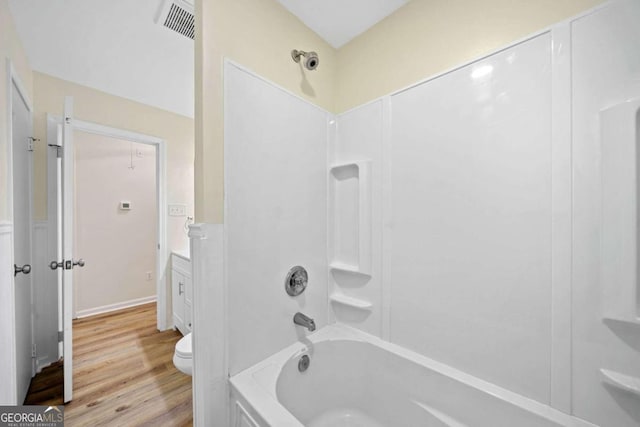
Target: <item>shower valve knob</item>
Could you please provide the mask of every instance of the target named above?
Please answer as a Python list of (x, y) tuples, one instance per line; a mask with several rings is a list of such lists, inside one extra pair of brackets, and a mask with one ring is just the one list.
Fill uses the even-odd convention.
[(295, 266), (289, 271), (285, 280), (285, 287), (286, 291), (289, 296), (296, 296), (301, 294), (306, 288), (308, 280), (308, 273), (303, 267), (299, 266)]

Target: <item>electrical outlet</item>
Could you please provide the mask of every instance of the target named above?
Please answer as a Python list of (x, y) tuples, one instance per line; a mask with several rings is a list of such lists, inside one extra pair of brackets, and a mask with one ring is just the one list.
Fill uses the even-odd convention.
[(151, 271), (147, 271), (146, 274), (146, 279), (147, 281), (151, 281), (152, 279), (152, 273)]
[(186, 205), (178, 204), (170, 204), (169, 207), (169, 216), (186, 216)]

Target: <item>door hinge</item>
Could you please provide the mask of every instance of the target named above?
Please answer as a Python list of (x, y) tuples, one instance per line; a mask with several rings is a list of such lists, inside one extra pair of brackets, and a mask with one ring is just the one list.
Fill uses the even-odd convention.
[(28, 138), (27, 150), (30, 151), (34, 151), (34, 142), (39, 141), (40, 141), (40, 139), (33, 137), (28, 137), (27, 140)]
[(32, 358), (36, 358), (36, 345), (34, 342), (32, 345)]
[(58, 158), (62, 158), (63, 152), (63, 148), (61, 145), (53, 144), (48, 144), (48, 146), (56, 149), (56, 157)]
[(63, 342), (64, 338), (64, 332), (62, 331), (58, 331), (57, 333), (58, 343)]

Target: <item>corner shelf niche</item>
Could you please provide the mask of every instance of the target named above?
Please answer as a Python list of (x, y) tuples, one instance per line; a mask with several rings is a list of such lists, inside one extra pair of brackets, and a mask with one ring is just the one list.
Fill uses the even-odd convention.
[(601, 281), (603, 288), (603, 298), (604, 318), (640, 326), (640, 302), (638, 258), (640, 247), (640, 167), (638, 154), (640, 149), (640, 121), (638, 113), (640, 106), (640, 98), (634, 98), (600, 111), (601, 137), (601, 158), (602, 234), (600, 260)]
[(334, 262), (329, 265), (330, 269), (349, 273), (370, 276), (370, 274), (362, 272), (358, 267), (359, 266), (350, 265), (337, 262)]
[(353, 308), (360, 310), (371, 310), (372, 306), (370, 302), (356, 298), (337, 293), (333, 293), (329, 298), (330, 302)]
[(608, 321), (621, 322), (626, 324), (635, 325), (639, 327), (640, 327), (640, 318), (631, 318), (633, 317), (625, 318), (618, 318), (611, 316), (604, 316), (603, 319), (604, 321)]
[(631, 393), (637, 395), (635, 396), (640, 396), (640, 378), (630, 376), (613, 371), (605, 369), (599, 369), (605, 381), (609, 384), (614, 387)]
[(331, 258), (330, 268), (348, 272), (370, 275), (372, 266), (372, 201), (371, 160), (363, 160), (333, 165), (330, 167), (329, 182), (330, 195), (329, 206), (329, 219)]

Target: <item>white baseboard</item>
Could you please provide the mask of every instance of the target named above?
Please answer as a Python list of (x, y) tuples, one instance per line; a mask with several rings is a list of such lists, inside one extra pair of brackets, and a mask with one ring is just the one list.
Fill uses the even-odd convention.
[(126, 301), (108, 305), (82, 310), (77, 311), (77, 318), (82, 318), (99, 314), (102, 314), (114, 311), (132, 307), (157, 301), (156, 295), (152, 295), (154, 296), (145, 297)]
[(36, 373), (40, 373), (43, 369), (51, 365), (59, 360), (60, 359), (51, 359), (47, 357), (42, 357), (44, 358), (38, 358), (36, 361)]

